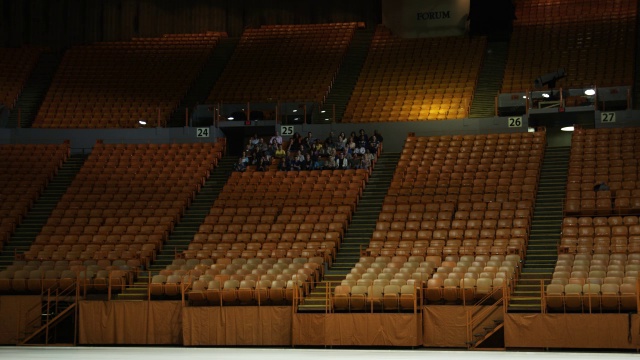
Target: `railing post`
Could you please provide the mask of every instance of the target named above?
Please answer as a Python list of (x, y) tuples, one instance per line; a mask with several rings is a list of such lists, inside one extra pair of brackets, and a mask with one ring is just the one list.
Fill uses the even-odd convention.
[(467, 344), (467, 348), (471, 348), (472, 338), (471, 334), (472, 332), (471, 327), (472, 329), (472, 321), (471, 310), (467, 310), (465, 313), (466, 317), (466, 332)]
[(559, 89), (560, 93), (560, 105), (563, 109), (564, 107), (564, 103), (562, 87)]
[(331, 282), (326, 282), (325, 291), (325, 313), (326, 315), (329, 311), (329, 310), (330, 303), (329, 305), (330, 298), (329, 300), (330, 295), (329, 295), (331, 287)]
[[(180, 284), (181, 296), (181, 302), (183, 309), (185, 306), (185, 294), (186, 288), (183, 280)], [(191, 282), (191, 274), (189, 277), (189, 282)]]
[(46, 316), (45, 333), (45, 344), (48, 345), (49, 333), (49, 326), (50, 306), (50, 296), (51, 291), (52, 290), (48, 289), (47, 293), (47, 312)]
[(79, 312), (79, 293), (77, 284), (74, 284), (74, 290), (75, 300), (74, 319), (74, 345), (77, 345), (77, 339), (78, 333), (77, 335), (78, 330)]
[(418, 300), (417, 302), (418, 296), (418, 287), (414, 285), (414, 292), (413, 296), (414, 308), (414, 314), (415, 316), (418, 312)]
[(637, 279), (636, 280), (636, 309), (640, 309), (640, 292), (637, 290), (640, 289), (640, 278), (639, 278)]
[(546, 294), (544, 290), (544, 280), (540, 280), (541, 294), (541, 313), (544, 314), (546, 313)]
[(189, 111), (188, 107), (185, 107), (185, 127), (189, 127)]

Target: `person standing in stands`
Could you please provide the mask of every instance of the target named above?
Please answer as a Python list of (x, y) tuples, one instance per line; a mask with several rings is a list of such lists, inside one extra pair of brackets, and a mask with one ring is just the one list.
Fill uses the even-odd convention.
[(303, 151), (310, 151), (312, 148), (314, 143), (311, 132), (308, 132), (308, 135), (304, 138), (302, 143), (303, 145)]
[(382, 143), (383, 142), (383, 138), (381, 134), (376, 130), (374, 130), (373, 135), (377, 137), (375, 138), (379, 141), (378, 142)]
[(360, 133), (357, 140), (357, 143), (359, 147), (364, 148), (368, 147), (369, 139), (364, 130), (365, 129), (360, 129)]
[(289, 147), (288, 151), (295, 154), (296, 153), (301, 150), (302, 144), (302, 139), (299, 133), (296, 132), (292, 137), (289, 143)]
[(345, 157), (343, 153), (340, 153), (336, 162), (336, 168), (338, 169), (345, 170), (349, 169), (349, 160)]
[(374, 158), (374, 157), (370, 149), (366, 149), (365, 152), (365, 153), (362, 157), (362, 168), (368, 170), (371, 168)]
[(283, 143), (282, 135), (281, 137), (277, 131), (276, 131), (274, 136), (272, 136), (269, 142), (270, 145), (282, 145)]
[(344, 151), (347, 143), (347, 138), (344, 132), (341, 132), (336, 143), (336, 150), (340, 151)]
[(369, 146), (368, 148), (372, 154), (377, 154), (380, 142), (379, 144), (379, 142), (376, 135), (372, 135), (369, 142)]

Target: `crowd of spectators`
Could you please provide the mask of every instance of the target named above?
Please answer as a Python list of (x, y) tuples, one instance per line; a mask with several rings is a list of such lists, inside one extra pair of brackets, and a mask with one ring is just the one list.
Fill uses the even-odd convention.
[(358, 134), (354, 131), (347, 137), (343, 131), (336, 137), (333, 131), (323, 140), (319, 138), (314, 138), (310, 131), (303, 137), (299, 133), (295, 133), (288, 142), (284, 142), (282, 136), (276, 132), (268, 141), (256, 134), (251, 138), (234, 168), (235, 171), (246, 171), (248, 166), (255, 166), (256, 171), (267, 171), (272, 164), (277, 164), (277, 169), (282, 171), (352, 169), (370, 169), (375, 161), (383, 139), (376, 129), (370, 137), (362, 128)]

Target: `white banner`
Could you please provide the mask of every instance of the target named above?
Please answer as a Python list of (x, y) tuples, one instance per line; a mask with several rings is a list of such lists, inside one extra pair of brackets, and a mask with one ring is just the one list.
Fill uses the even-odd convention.
[(470, 0), (382, 0), (382, 13), (383, 23), (386, 27), (390, 28), (395, 35), (404, 38), (437, 37), (448, 36), (457, 36), (464, 35), (470, 7)]

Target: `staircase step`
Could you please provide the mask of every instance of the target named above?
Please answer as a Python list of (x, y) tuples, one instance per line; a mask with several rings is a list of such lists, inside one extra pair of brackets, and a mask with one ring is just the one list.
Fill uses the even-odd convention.
[(20, 127), (30, 127), (35, 118), (46, 93), (50, 85), (56, 70), (61, 60), (62, 54), (55, 51), (47, 51), (41, 54), (30, 75), (25, 83), (22, 91), (17, 100), (13, 110), (10, 114), (7, 126), (11, 128)]
[(541, 169), (529, 239), (526, 251), (526, 255), (521, 272), (508, 308), (509, 312), (540, 312), (541, 300), (540, 295), (542, 283), (548, 284), (552, 276), (557, 258), (557, 245), (560, 240), (560, 233), (563, 219), (562, 202), (566, 193), (566, 176), (568, 171), (570, 147), (553, 148), (549, 147), (545, 150), (545, 154)]
[[(354, 34), (345, 55), (332, 87), (323, 106), (329, 113), (335, 107), (335, 122), (341, 122), (349, 100), (354, 89), (367, 56), (370, 45), (373, 38), (374, 29), (357, 29)], [(323, 123), (325, 118), (324, 114), (317, 114), (318, 115), (313, 121), (317, 123)]]
[(470, 108), (469, 113), (469, 118), (483, 118), (496, 116), (495, 111), (495, 98), (500, 90), (504, 71), (506, 64), (508, 49), (508, 42), (489, 42), (487, 45), (487, 51), (484, 55), (483, 63), (478, 76), (478, 82)]
[(162, 250), (156, 255), (156, 259), (151, 263), (150, 268), (154, 276), (161, 270), (172, 263), (176, 256), (176, 254), (186, 250), (193, 239), (203, 221), (213, 205), (221, 188), (223, 187), (232, 171), (233, 167), (237, 160), (236, 156), (225, 156), (218, 162), (218, 166), (212, 172), (210, 176), (202, 187), (201, 191), (195, 196), (192, 203), (178, 223), (175, 226), (164, 245)]
[(73, 154), (63, 164), (57, 173), (46, 187), (24, 218), (23, 222), (16, 227), (16, 229), (5, 245), (0, 255), (0, 270), (11, 264), (17, 254), (21, 254), (28, 250), (31, 245), (46, 223), (49, 217), (73, 180), (86, 159), (87, 155)]
[(181, 101), (179, 105), (170, 116), (168, 126), (177, 127), (181, 127), (185, 125), (185, 117), (186, 109), (192, 110), (196, 105), (205, 103), (215, 83), (222, 73), (226, 65), (233, 54), (239, 40), (238, 38), (221, 38), (209, 57), (202, 70)]
[[(371, 183), (375, 182), (385, 189), (391, 184), (392, 176), (381, 177), (380, 173), (393, 172), (400, 157), (400, 153), (384, 153), (376, 164), (362, 197), (352, 217), (353, 219), (346, 232), (335, 260), (323, 277), (323, 281), (340, 282), (348, 274), (358, 261), (360, 257), (360, 250), (366, 248), (369, 243), (373, 233), (378, 215), (385, 197), (367, 191)], [(305, 298), (297, 311), (306, 312), (325, 311), (326, 285), (315, 289)]]

